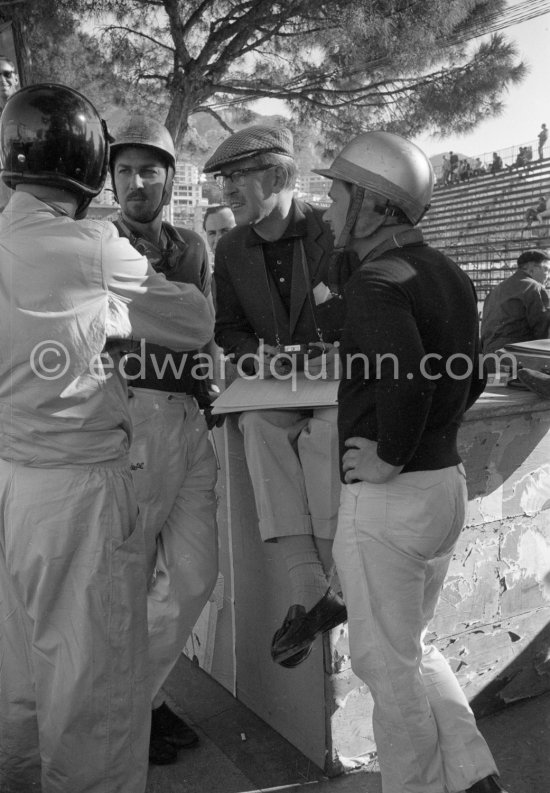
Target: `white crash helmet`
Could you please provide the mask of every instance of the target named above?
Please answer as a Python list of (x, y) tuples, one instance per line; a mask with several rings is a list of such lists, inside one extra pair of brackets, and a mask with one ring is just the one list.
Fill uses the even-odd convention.
[(330, 167), (326, 169), (313, 169), (315, 173), (331, 179), (337, 179), (357, 186), (387, 199), (389, 208), (399, 208), (413, 225), (416, 225), (429, 208), (433, 191), (434, 175), (432, 166), (428, 158), (419, 147), (399, 135), (383, 131), (371, 131), (359, 135), (343, 148)]

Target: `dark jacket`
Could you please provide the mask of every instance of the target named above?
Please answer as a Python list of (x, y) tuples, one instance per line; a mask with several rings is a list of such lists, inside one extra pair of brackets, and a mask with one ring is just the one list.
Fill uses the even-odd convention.
[[(121, 236), (127, 237), (132, 245), (141, 253), (146, 256), (153, 268), (166, 276), (167, 280), (196, 285), (207, 297), (210, 293), (211, 279), (207, 250), (203, 239), (194, 231), (164, 223), (163, 228), (171, 240), (173, 255), (165, 260), (158, 257), (158, 249), (138, 236), (129, 224), (118, 218), (114, 223)], [(198, 361), (194, 358), (197, 351), (177, 352), (147, 342), (143, 346), (139, 354), (140, 361), (136, 356), (130, 356), (125, 366), (125, 371), (131, 386), (156, 389), (169, 392), (184, 393), (195, 395), (200, 403), (207, 384), (204, 379), (194, 379), (192, 372)], [(142, 366), (141, 355), (144, 351), (144, 366)]]
[(215, 339), (226, 355), (233, 354), (235, 363), (244, 355), (255, 353), (261, 339), (267, 344), (276, 345), (278, 337), (281, 344), (318, 342), (317, 325), (321, 328), (324, 341), (333, 342), (339, 338), (344, 318), (343, 300), (335, 297), (312, 308), (308, 293), (319, 283), (328, 285), (334, 281), (331, 258), (333, 250), (333, 238), (330, 229), (322, 220), (323, 211), (298, 200), (293, 200), (296, 221), (306, 218), (307, 232), (302, 239), (307, 263), (308, 283), (302, 266), (293, 266), (290, 316), (265, 268), (263, 245), (251, 244), (250, 239), (251, 230), (249, 226), (235, 227), (219, 241), (216, 251), (214, 274), (217, 307)]
[(486, 298), (484, 304), (481, 327), (481, 337), (484, 354), (492, 353), (507, 344), (548, 338), (550, 330), (550, 315), (549, 298), (544, 286), (533, 278), (522, 268), (518, 268), (511, 276), (493, 288)]
[(346, 287), (347, 317), (340, 348), (343, 364), (343, 378), (340, 384), (338, 423), (342, 456), (346, 439), (357, 436), (378, 442), (378, 455), (385, 461), (395, 466), (404, 465), (403, 471), (430, 470), (456, 465), (460, 460), (457, 448), (457, 434), (464, 413), (484, 390), (485, 378), (480, 368), (476, 295), (472, 282), (460, 268), (443, 254), (425, 244), (419, 232), (420, 242), (384, 251), (381, 257), (365, 262), (351, 278)]

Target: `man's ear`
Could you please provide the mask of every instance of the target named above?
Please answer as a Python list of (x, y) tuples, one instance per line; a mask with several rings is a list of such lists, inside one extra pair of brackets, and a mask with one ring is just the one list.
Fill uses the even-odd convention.
[[(383, 224), (383, 217), (373, 209), (377, 203), (376, 199), (372, 194), (367, 192), (363, 197), (362, 203), (355, 223), (352, 229), (352, 236), (360, 238), (369, 236)], [(353, 184), (351, 192), (351, 201), (355, 194), (355, 187)]]
[(173, 167), (169, 164), (167, 171), (167, 175), (163, 195), (163, 207), (169, 204), (171, 200), (173, 189), (173, 185), (175, 176), (175, 172)]
[(267, 172), (272, 175), (272, 193), (278, 193), (284, 189), (286, 181), (286, 176), (285, 172), (281, 166), (277, 165), (271, 169)]

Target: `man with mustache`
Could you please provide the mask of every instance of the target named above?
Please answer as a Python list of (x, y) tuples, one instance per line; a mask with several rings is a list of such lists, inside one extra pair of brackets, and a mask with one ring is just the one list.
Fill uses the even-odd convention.
[[(167, 707), (161, 687), (171, 671), (216, 583), (218, 569), (215, 485), (217, 473), (215, 456), (207, 431), (214, 424), (206, 379), (197, 372), (197, 350), (183, 354), (146, 342), (140, 355), (129, 356), (126, 370), (131, 396), (129, 404), (135, 434), (130, 454), (145, 539), (149, 577), (148, 606), (151, 669), (153, 678), (153, 707), (149, 761), (157, 765), (176, 762), (178, 749), (196, 744), (199, 738), (193, 729)], [(113, 224), (149, 261), (153, 268), (171, 281), (195, 284), (207, 298), (213, 314), (208, 257), (204, 241), (197, 233), (162, 221), (162, 209), (170, 202), (176, 161), (173, 141), (167, 129), (156, 120), (143, 116), (133, 116), (119, 129), (111, 148), (110, 166), (114, 191), (122, 209)]]

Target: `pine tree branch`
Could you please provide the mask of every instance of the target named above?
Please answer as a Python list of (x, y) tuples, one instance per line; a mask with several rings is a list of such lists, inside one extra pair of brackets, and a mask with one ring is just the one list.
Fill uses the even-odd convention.
[(192, 32), (195, 25), (201, 21), (201, 18), (205, 13), (208, 8), (214, 4), (215, 0), (203, 0), (200, 4), (189, 17), (186, 22), (182, 24), (182, 32), (184, 37), (188, 36)]
[(178, 0), (163, 0), (164, 7), (169, 19), (170, 29), (178, 59), (185, 67), (191, 60), (191, 56), (187, 47), (183, 23), (179, 11)]
[(224, 120), (222, 116), (218, 113), (211, 107), (207, 105), (200, 105), (195, 109), (194, 113), (204, 112), (212, 116), (219, 123), (222, 128), (230, 134), (233, 134), (235, 130)]
[(109, 25), (104, 28), (104, 32), (109, 33), (112, 31), (123, 31), (128, 33), (150, 41), (156, 45), (170, 52), (175, 52), (174, 48), (146, 34), (128, 27), (120, 25)]

